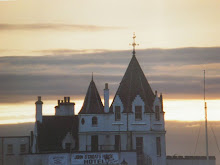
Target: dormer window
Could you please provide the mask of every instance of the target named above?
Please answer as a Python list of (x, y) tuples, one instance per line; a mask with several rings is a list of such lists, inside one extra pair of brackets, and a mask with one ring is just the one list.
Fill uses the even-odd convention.
[(98, 121), (97, 117), (93, 117), (92, 120), (92, 126), (97, 126), (98, 125)]
[(155, 106), (155, 118), (158, 122), (160, 119), (160, 111), (159, 106)]
[(121, 117), (120, 106), (115, 106), (115, 121), (117, 121), (121, 120)]
[(142, 120), (142, 106), (135, 106), (135, 120)]

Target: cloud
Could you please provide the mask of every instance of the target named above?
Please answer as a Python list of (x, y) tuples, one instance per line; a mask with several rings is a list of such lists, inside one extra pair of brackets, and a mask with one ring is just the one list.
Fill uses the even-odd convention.
[(68, 24), (61, 24), (49, 23), (45, 23), (27, 24), (9, 24), (1, 23), (0, 26), (0, 30), (61, 30), (78, 31), (86, 31), (93, 32), (98, 31), (111, 30), (115, 30), (122, 29), (122, 27), (118, 27), (104, 26), (88, 25), (84, 25)]
[[(57, 49), (55, 50), (44, 50), (38, 51), (42, 56), (14, 56), (0, 57), (0, 102), (20, 102), (26, 100), (34, 99), (38, 95), (46, 96), (49, 99), (53, 99), (58, 96), (69, 95), (78, 98), (84, 98), (87, 89), (91, 78), (91, 73), (94, 72), (95, 81), (101, 95), (104, 83), (108, 82), (110, 87), (111, 97), (113, 97), (125, 72), (131, 58), (130, 51), (124, 50), (125, 51), (93, 50), (96, 52), (84, 52), (78, 53), (79, 50), (65, 49)], [(165, 98), (174, 99), (200, 99), (203, 92), (203, 71), (205, 68), (207, 73), (206, 80), (207, 98), (212, 99), (219, 98), (220, 84), (220, 48), (214, 47), (212, 48), (189, 48), (167, 49), (154, 49), (138, 50), (136, 56), (153, 90), (164, 93)]]

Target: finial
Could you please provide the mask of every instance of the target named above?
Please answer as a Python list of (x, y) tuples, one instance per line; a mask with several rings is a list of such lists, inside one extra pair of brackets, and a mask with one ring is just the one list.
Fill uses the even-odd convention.
[(136, 52), (135, 51), (135, 47), (139, 45), (140, 44), (136, 44), (135, 40), (136, 36), (134, 31), (133, 36), (133, 43), (129, 45), (132, 45), (133, 47), (133, 53), (132, 51), (133, 55), (134, 57)]

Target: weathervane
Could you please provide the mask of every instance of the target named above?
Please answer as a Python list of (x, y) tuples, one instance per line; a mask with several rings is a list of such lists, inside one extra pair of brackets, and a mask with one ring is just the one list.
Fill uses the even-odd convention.
[(133, 36), (133, 43), (128, 45), (132, 45), (133, 47), (133, 53), (132, 51), (133, 55), (134, 57), (136, 52), (135, 51), (135, 47), (140, 45), (138, 44), (136, 44), (135, 40), (136, 36), (134, 31)]

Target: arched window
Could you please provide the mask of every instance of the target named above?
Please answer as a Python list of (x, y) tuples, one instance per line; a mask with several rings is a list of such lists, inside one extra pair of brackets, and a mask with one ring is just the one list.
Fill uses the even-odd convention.
[(98, 122), (98, 121), (97, 117), (92, 117), (92, 126), (97, 126)]

